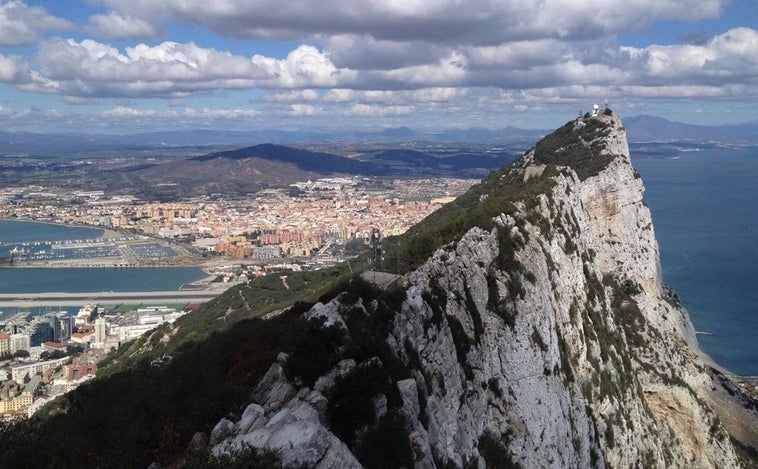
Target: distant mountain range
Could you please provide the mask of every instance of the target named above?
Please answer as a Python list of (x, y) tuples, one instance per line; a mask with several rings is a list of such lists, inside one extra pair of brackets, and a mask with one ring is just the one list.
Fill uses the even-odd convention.
[(539, 130), (527, 130), (510, 127), (498, 130), (484, 129), (467, 129), (426, 132), (415, 131), (406, 127), (401, 127), (374, 132), (332, 131), (306, 129), (295, 131), (273, 130), (238, 131), (200, 130), (155, 132), (126, 135), (44, 134), (5, 132), (0, 131), (0, 155), (23, 156), (82, 156), (100, 154), (118, 150), (120, 154), (141, 155), (159, 150), (163, 153), (173, 153), (190, 148), (196, 154), (204, 154), (219, 148), (233, 149), (258, 145), (262, 143), (273, 143), (282, 145), (305, 144), (361, 144), (384, 145), (412, 142), (421, 142), (447, 144), (452, 143), (501, 144), (519, 145), (526, 150), (546, 132)]
[(192, 196), (219, 194), (231, 196), (239, 196), (270, 188), (285, 188), (296, 182), (316, 179), (327, 176), (396, 177), (465, 177), (478, 179), (514, 160), (519, 154), (484, 145), (422, 145), (422, 149), (394, 148), (390, 145), (376, 145), (360, 148), (343, 145), (322, 145), (321, 148), (332, 148), (333, 152), (273, 144), (261, 144), (234, 150), (208, 151), (200, 155), (178, 153), (172, 157), (113, 158), (105, 157), (89, 158), (85, 161), (77, 158), (26, 158), (8, 156), (0, 157), (0, 187), (40, 185), (72, 189), (104, 190), (113, 193), (134, 195), (147, 200), (177, 200)]
[[(132, 155), (154, 154), (159, 148), (162, 154), (177, 153), (203, 155), (215, 149), (236, 149), (242, 147), (251, 147), (266, 142), (284, 145), (303, 144), (370, 144), (383, 145), (416, 142), (447, 144), (470, 143), (492, 145), (507, 145), (511, 148), (528, 149), (548, 131), (510, 127), (495, 129), (474, 128), (433, 131), (418, 131), (405, 126), (373, 132), (343, 131), (330, 131), (315, 129), (305, 129), (296, 131), (276, 130), (229, 131), (217, 130), (169, 131), (125, 135), (47, 134), (0, 132), (0, 155), (15, 156), (106, 156), (110, 151)], [(659, 117), (642, 115), (624, 118), (629, 143), (665, 142), (718, 143), (744, 145), (758, 144), (758, 122), (736, 125), (703, 126), (675, 122)]]
[(740, 145), (753, 145), (758, 144), (758, 122), (735, 125), (724, 125), (712, 126), (685, 124), (654, 116), (640, 115), (623, 119), (630, 143), (657, 142), (718, 143)]
[(195, 157), (189, 160), (202, 163), (227, 160), (239, 162), (254, 159), (266, 161), (270, 164), (275, 162), (285, 165), (292, 165), (303, 171), (310, 171), (316, 173), (345, 173), (361, 175), (373, 175), (386, 172), (379, 169), (377, 165), (325, 152), (319, 152), (273, 144), (261, 144), (236, 150), (217, 152)]

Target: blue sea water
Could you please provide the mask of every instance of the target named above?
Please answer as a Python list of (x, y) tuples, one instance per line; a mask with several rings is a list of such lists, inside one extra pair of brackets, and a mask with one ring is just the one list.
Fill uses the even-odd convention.
[(0, 220), (0, 253), (4, 254), (7, 250), (7, 246), (15, 243), (30, 242), (57, 241), (76, 239), (92, 239), (100, 237), (103, 233), (103, 230), (94, 228), (74, 226), (58, 225), (56, 224), (14, 220)]
[(701, 349), (721, 365), (740, 375), (758, 376), (758, 151), (754, 148), (741, 150), (713, 150), (685, 153), (676, 158), (652, 159), (633, 158), (633, 164), (641, 175), (646, 189), (645, 199), (650, 208), (660, 249), (664, 281), (678, 292), (697, 330), (714, 334), (697, 336)]
[[(79, 292), (120, 291), (163, 291), (176, 290), (183, 284), (199, 280), (206, 276), (202, 269), (194, 267), (151, 267), (149, 268), (56, 268), (52, 269), (36, 268), (0, 268), (0, 293)], [(0, 220), (0, 255), (7, 255), (8, 248), (15, 243), (24, 242), (59, 241), (74, 239), (92, 239), (102, 235), (102, 230), (83, 227), (71, 227), (49, 224), (10, 220)]]

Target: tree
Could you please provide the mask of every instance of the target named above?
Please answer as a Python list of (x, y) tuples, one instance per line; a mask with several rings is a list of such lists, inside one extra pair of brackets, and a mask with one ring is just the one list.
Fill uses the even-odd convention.
[(14, 357), (21, 358), (26, 358), (30, 356), (29, 351), (25, 350), (17, 350), (13, 355)]

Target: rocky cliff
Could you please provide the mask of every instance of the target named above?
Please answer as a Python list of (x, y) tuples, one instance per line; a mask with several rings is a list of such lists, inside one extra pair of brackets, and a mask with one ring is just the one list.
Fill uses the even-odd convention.
[(650, 467), (738, 467), (740, 463), (729, 434), (714, 411), (714, 390), (722, 387), (699, 357), (692, 324), (672, 293), (662, 283), (657, 243), (641, 180), (631, 164), (625, 133), (619, 118), (610, 111), (596, 117), (569, 122), (512, 165), (497, 171), (449, 209), (426, 222), (434, 236), (412, 231), (409, 240), (441, 241), (429, 256), (400, 278), (369, 272), (328, 301), (315, 304), (304, 315), (322, 331), (310, 344), (282, 353), (250, 395), (252, 401), (242, 414), (220, 421), (209, 436), (213, 455), (233, 454), (249, 446), (276, 450), (286, 467)]

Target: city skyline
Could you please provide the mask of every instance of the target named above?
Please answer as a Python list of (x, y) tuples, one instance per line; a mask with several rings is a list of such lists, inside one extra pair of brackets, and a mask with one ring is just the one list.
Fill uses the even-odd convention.
[(101, 0), (69, 2), (45, 1), (0, 1), (0, 131), (128, 133), (156, 130), (221, 129), (237, 130), (331, 128), (378, 129), (405, 126), (423, 130), (458, 128), (552, 128), (604, 101), (621, 115), (651, 114), (687, 123), (711, 125), (758, 122), (758, 6), (748, 0), (626, 1), (434, 1), (320, 2), (292, 1), (287, 3), (260, 1)]

